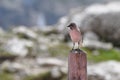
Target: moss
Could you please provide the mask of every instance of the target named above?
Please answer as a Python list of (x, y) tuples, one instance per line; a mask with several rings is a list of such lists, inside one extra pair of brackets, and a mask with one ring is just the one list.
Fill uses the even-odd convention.
[(54, 78), (52, 77), (50, 72), (45, 73), (41, 74), (40, 74), (36, 76), (29, 76), (24, 79), (25, 80), (67, 80), (66, 77), (67, 79), (67, 75), (66, 74), (62, 74), (60, 77)]
[(21, 33), (17, 33), (17, 36), (20, 38), (27, 39), (31, 39), (25, 34)]
[(64, 43), (62, 43), (56, 46), (51, 47), (48, 49), (50, 54), (52, 55), (50, 56), (63, 56), (61, 57), (66, 56), (67, 56), (69, 51), (70, 51), (70, 47), (66, 46), (68, 45)]
[(25, 78), (23, 79), (26, 80), (49, 80), (50, 76), (50, 72), (46, 72), (35, 76), (28, 76)]
[(14, 80), (12, 75), (8, 73), (0, 73), (0, 80)]
[(99, 62), (104, 61), (113, 60), (120, 61), (120, 51), (115, 50), (115, 49), (108, 50), (104, 50), (100, 49), (96, 51), (100, 54), (94, 55), (96, 54), (93, 54), (92, 50), (85, 48), (82, 49), (84, 50), (88, 53), (87, 54), (88, 61)]
[[(94, 55), (93, 50), (86, 48), (82, 48), (82, 50), (83, 50), (87, 53), (87, 57), (88, 61), (95, 62), (100, 62), (104, 61), (113, 60), (120, 61), (120, 51), (118, 51), (114, 49), (108, 50), (104, 50), (100, 49), (96, 50), (98, 53), (99, 54), (95, 54)], [(67, 46), (67, 44), (63, 43), (60, 44), (56, 46), (52, 47), (49, 48), (49, 52), (51, 56), (58, 57), (58, 56), (61, 57), (67, 57), (70, 50), (70, 47)]]

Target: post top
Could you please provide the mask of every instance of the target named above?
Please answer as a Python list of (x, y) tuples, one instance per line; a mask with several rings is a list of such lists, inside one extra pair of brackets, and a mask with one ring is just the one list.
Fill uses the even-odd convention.
[(69, 52), (75, 53), (79, 53), (83, 51), (80, 49), (73, 49)]

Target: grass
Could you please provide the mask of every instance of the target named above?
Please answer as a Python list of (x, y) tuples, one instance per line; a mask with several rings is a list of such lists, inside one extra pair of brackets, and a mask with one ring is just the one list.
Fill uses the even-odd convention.
[(33, 75), (25, 77), (24, 80), (49, 80), (45, 78), (49, 78), (50, 77), (50, 73), (48, 72), (47, 72), (34, 76)]
[[(101, 49), (95, 50), (91, 50), (87, 48), (82, 48), (82, 50), (83, 50), (87, 53), (87, 57), (88, 61), (95, 62), (101, 62), (105, 61), (112, 60), (120, 61), (120, 51), (116, 50), (117, 49), (105, 50)], [(49, 54), (50, 52), (51, 56), (56, 57), (60, 56), (63, 57), (67, 57), (69, 52), (69, 51), (72, 49), (65, 44), (63, 43), (56, 46), (52, 47), (49, 48)]]
[(48, 71), (48, 72), (40, 74), (36, 76), (28, 76), (25, 78), (23, 79), (26, 80), (67, 80), (66, 77), (67, 79), (66, 74), (62, 74), (61, 76), (57, 78), (53, 78), (51, 74), (52, 73)]
[(14, 80), (12, 74), (4, 73), (0, 73), (0, 80)]
[(70, 50), (70, 47), (67, 46), (67, 44), (62, 43), (56, 46), (50, 47), (48, 51), (49, 51), (50, 55), (54, 57), (59, 56), (63, 56), (61, 57), (65, 56), (65, 58), (68, 54)]
[(120, 51), (114, 50), (116, 49), (106, 50), (100, 50), (102, 49), (97, 50), (97, 55), (94, 54), (92, 50), (85, 48), (82, 49), (85, 50), (87, 53), (87, 57), (89, 61), (98, 62), (106, 61), (111, 60), (113, 60), (120, 61)]

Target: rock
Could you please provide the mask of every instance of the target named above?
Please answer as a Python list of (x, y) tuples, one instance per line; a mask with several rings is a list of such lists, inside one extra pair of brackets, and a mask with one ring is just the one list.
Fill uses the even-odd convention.
[[(60, 80), (66, 76), (67, 72), (67, 67), (54, 67), (52, 68), (50, 73), (52, 78), (55, 79), (60, 79)], [(64, 70), (64, 71), (63, 72), (63, 70)]]
[[(37, 58), (34, 60), (35, 59), (31, 59), (17, 58), (19, 59), (11, 62), (12, 61), (4, 61), (1, 65), (0, 63), (0, 68), (1, 72), (7, 71), (5, 72), (13, 73), (15, 77), (16, 75), (17, 77), (16, 79), (22, 80), (27, 76), (34, 76), (33, 80), (37, 79), (35, 78), (43, 80), (44, 79), (48, 80), (49, 79), (51, 80), (62, 79), (66, 76), (67, 76), (68, 71), (68, 67), (65, 60), (65, 62), (64, 62), (58, 59), (54, 58)], [(120, 62), (114, 61), (106, 61), (108, 62), (103, 62), (95, 64), (92, 64), (88, 65), (87, 69), (88, 75), (88, 80), (120, 80), (120, 68), (119, 70), (120, 66)], [(40, 76), (43, 75), (45, 76)]]
[[(120, 7), (120, 2), (109, 2), (111, 3), (103, 4), (95, 4), (82, 9), (80, 8), (76, 11), (72, 10), (75, 12), (73, 13), (69, 13), (71, 14), (65, 17), (62, 17), (66, 19), (61, 19), (63, 18), (59, 19), (63, 21), (58, 22), (59, 23), (61, 22), (60, 26), (64, 26), (70, 22), (74, 22), (78, 25), (79, 25), (80, 28), (82, 32), (92, 31), (97, 34), (100, 38), (100, 39), (105, 41), (108, 42), (112, 42), (114, 45), (119, 46), (120, 46), (120, 35), (119, 37), (120, 31), (120, 14), (119, 16), (120, 12), (120, 9), (117, 7)], [(63, 31), (65, 29), (64, 27)], [(64, 21), (65, 20), (65, 23)], [(65, 25), (62, 25), (63, 24)]]
[[(30, 58), (32, 59), (26, 58), (18, 58), (17, 60), (13, 61), (4, 61), (1, 65), (0, 63), (0, 68), (1, 72), (7, 72), (12, 73), (14, 74), (14, 78), (19, 80), (23, 80), (24, 78), (28, 76), (32, 76), (33, 80), (34, 80), (35, 77), (35, 80), (37, 76), (39, 78), (37, 79), (41, 79), (43, 80), (45, 77), (45, 79), (48, 78), (47, 80), (50, 78), (51, 80), (63, 78), (67, 73), (67, 68), (65, 64), (66, 63), (58, 59), (54, 58), (38, 58), (34, 59)], [(45, 62), (47, 63), (44, 63)]]
[[(42, 50), (42, 46), (41, 45), (44, 45), (46, 48), (47, 50), (47, 47), (52, 46), (58, 45), (60, 43), (59, 39), (61, 39), (56, 37), (59, 35), (55, 36), (57, 35), (52, 35), (47, 37), (43, 36), (40, 36), (38, 39), (39, 44), (40, 43), (40, 47)], [(60, 35), (60, 37), (61, 37), (61, 36)], [(52, 45), (51, 46), (51, 44), (52, 44)]]
[(51, 71), (51, 76), (54, 78), (58, 78), (62, 76), (62, 75), (59, 68), (58, 67), (54, 67)]
[(14, 73), (20, 71), (24, 69), (24, 66), (21, 64), (14, 62), (12, 63), (8, 61), (6, 61), (1, 64), (2, 65), (1, 68), (2, 70), (7, 72)]
[(12, 61), (4, 61), (0, 66), (1, 73), (2, 72), (7, 72), (12, 73), (19, 77), (19, 78), (22, 77), (22, 78), (28, 76), (32, 76), (30, 75), (35, 76), (36, 76), (41, 74), (42, 76), (42, 74), (50, 72), (50, 69), (48, 68), (41, 67), (34, 61), (36, 60), (30, 59), (23, 59), (25, 58), (18, 60), (14, 61), (10, 62)]
[(88, 66), (88, 80), (120, 80), (120, 75), (119, 77), (120, 73), (120, 68), (119, 70), (120, 66), (120, 62), (113, 61), (109, 61), (107, 62), (103, 62), (93, 65)]
[(39, 50), (46, 51), (48, 50), (48, 46), (44, 44), (40, 44), (39, 48), (41, 49)]
[(45, 35), (58, 34), (59, 34), (59, 32), (57, 28), (52, 26), (49, 26), (42, 28), (39, 30), (45, 34)]
[(12, 61), (14, 61), (17, 57), (18, 56), (8, 55), (10, 54), (6, 55), (8, 54), (4, 55), (2, 55), (4, 54), (0, 55), (0, 63), (1, 63), (7, 60)]
[(87, 31), (84, 35), (83, 43), (83, 46), (91, 49), (102, 49), (109, 50), (113, 48), (113, 47), (112, 43), (108, 43), (102, 42), (100, 41), (98, 36), (93, 32), (88, 31), (88, 33)]
[(61, 18), (60, 19), (56, 25), (57, 26), (57, 30), (60, 32), (64, 31), (65, 27), (67, 26), (68, 18), (69, 17), (65, 16)]
[(28, 47), (32, 47), (33, 46), (33, 42), (28, 40), (21, 39), (15, 38), (13, 38), (9, 40), (8, 41), (5, 45), (4, 43), (4, 49), (14, 55), (21, 56), (22, 56), (22, 57), (27, 55), (28, 53)]
[(37, 60), (36, 58), (36, 62), (41, 66), (48, 67), (58, 66), (62, 66), (66, 64), (66, 63), (61, 60), (54, 58), (38, 58)]
[(61, 67), (60, 70), (62, 74), (67, 74), (68, 72), (68, 65)]
[(21, 37), (25, 38), (36, 39), (37, 38), (37, 34), (32, 30), (31, 30), (28, 28), (24, 26), (20, 26), (20, 27), (13, 28), (13, 33), (14, 33), (20, 36)]
[(41, 43), (45, 44), (48, 43), (46, 44), (50, 43), (50, 39), (48, 39), (48, 38), (44, 36), (40, 36), (39, 38), (38, 36), (38, 42)]
[(95, 75), (88, 75), (88, 80), (105, 80), (104, 77), (104, 76), (93, 74)]
[(0, 35), (4, 35), (5, 33), (5, 32), (0, 26)]
[(112, 44), (110, 43), (106, 43), (98, 41), (94, 41), (90, 40), (92, 41), (88, 40), (84, 40), (83, 46), (91, 49), (100, 49), (109, 50), (113, 48)]
[[(85, 22), (89, 21), (86, 19), (89, 18), (92, 20), (90, 21), (89, 22), (88, 27), (90, 27), (92, 31), (93, 31), (98, 34), (101, 38), (109, 42), (115, 43), (113, 44), (116, 45), (120, 45), (119, 40), (120, 40), (120, 36), (117, 34), (120, 34), (119, 32), (120, 32), (119, 22), (120, 18), (119, 13), (120, 13), (120, 9), (117, 9), (117, 7), (120, 7), (120, 2), (115, 2), (117, 3), (111, 3), (104, 5), (96, 5), (90, 6), (90, 7), (86, 9), (86, 12), (89, 14), (86, 16), (91, 16), (91, 15), (94, 17), (88, 17), (85, 19), (84, 20)], [(95, 8), (97, 7), (98, 9)]]
[(0, 45), (2, 45), (4, 43), (5, 39), (3, 37), (6, 33), (0, 26)]
[(83, 36), (83, 39), (86, 40), (91, 40), (98, 41), (99, 39), (98, 35), (91, 31), (86, 32)]

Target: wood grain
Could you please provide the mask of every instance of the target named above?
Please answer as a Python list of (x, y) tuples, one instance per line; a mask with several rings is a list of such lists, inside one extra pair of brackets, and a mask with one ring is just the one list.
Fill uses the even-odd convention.
[(76, 50), (72, 50), (69, 55), (68, 60), (68, 80), (87, 80), (87, 63), (86, 52), (85, 54), (82, 50), (78, 49), (74, 49)]

